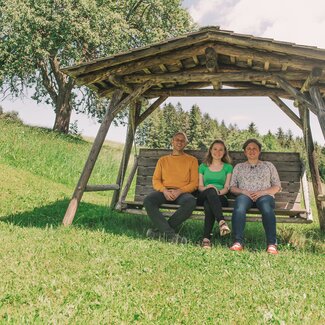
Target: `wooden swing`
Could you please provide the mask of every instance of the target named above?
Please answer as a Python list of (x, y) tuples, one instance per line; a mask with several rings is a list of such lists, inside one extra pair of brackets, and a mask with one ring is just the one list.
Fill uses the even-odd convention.
[[(317, 117), (325, 139), (325, 104), (323, 99), (325, 92), (325, 50), (318, 48), (245, 35), (223, 30), (216, 26), (203, 28), (198, 31), (123, 53), (63, 69), (64, 73), (75, 79), (78, 85), (85, 85), (97, 92), (99, 96), (110, 98), (110, 103), (63, 220), (64, 225), (71, 224), (84, 191), (89, 189), (98, 190), (114, 190), (111, 206), (115, 207), (119, 201), (119, 207), (128, 211), (138, 212), (125, 200), (127, 189), (133, 178), (128, 179), (126, 189), (121, 193), (126, 167), (129, 160), (136, 127), (170, 96), (184, 96), (188, 97), (203, 96), (267, 96), (302, 130), (319, 221), (321, 230), (325, 231), (325, 204), (309, 120), (311, 111)], [(111, 123), (118, 112), (128, 107), (130, 111), (129, 118), (133, 121), (134, 129), (128, 131), (121, 164), (116, 184), (87, 186), (90, 175)], [(284, 213), (290, 221), (302, 220), (309, 223), (311, 219), (311, 212), (308, 200), (308, 194), (303, 167), (293, 172), (296, 178), (289, 179), (286, 192), (296, 199), (281, 200), (279, 195), (279, 202), (288, 202), (289, 210), (296, 213)], [(144, 180), (141, 170), (145, 151), (141, 150), (137, 164), (133, 169), (132, 173), (138, 172), (136, 196), (141, 193), (140, 189), (143, 185), (143, 194), (149, 189), (150, 175)], [(289, 154), (274, 154), (282, 159), (278, 163), (283, 165), (284, 173), (290, 173)], [(290, 109), (280, 98), (293, 100), (299, 114)], [(141, 113), (142, 102), (155, 99), (149, 108)], [(149, 151), (152, 156), (151, 169), (161, 153), (156, 155)], [(301, 192), (306, 206), (299, 208)], [(299, 166), (301, 158), (297, 157), (293, 164)], [(197, 151), (198, 159), (202, 153)], [(271, 157), (271, 161), (277, 162)]]

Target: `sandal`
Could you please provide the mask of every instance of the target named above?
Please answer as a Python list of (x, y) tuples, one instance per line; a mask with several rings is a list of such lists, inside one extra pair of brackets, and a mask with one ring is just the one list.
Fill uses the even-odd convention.
[(279, 253), (277, 249), (277, 246), (275, 245), (268, 245), (267, 248), (267, 253), (273, 255), (277, 255)]
[(230, 234), (231, 231), (230, 230), (225, 220), (222, 220), (219, 222), (219, 226), (220, 236), (224, 236), (228, 234)]
[(243, 245), (238, 242), (235, 242), (230, 248), (230, 250), (235, 251), (242, 251), (244, 249)]
[(211, 249), (212, 247), (211, 241), (207, 238), (204, 238), (202, 241), (201, 247), (205, 249)]

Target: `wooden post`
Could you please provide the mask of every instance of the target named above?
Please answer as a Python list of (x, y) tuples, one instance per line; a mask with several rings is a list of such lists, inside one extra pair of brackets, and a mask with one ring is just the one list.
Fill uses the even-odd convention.
[(107, 133), (111, 123), (118, 112), (127, 106), (139, 96), (151, 87), (152, 83), (149, 81), (136, 89), (136, 90), (121, 101), (123, 91), (118, 89), (114, 93), (112, 98), (108, 109), (105, 115), (96, 137), (89, 155), (85, 165), (66, 212), (63, 221), (63, 225), (67, 226), (71, 224), (73, 220), (79, 204), (88, 181)]
[(136, 127), (136, 122), (135, 124), (136, 119), (140, 114), (140, 110), (141, 106), (137, 102), (136, 105), (132, 105), (132, 106), (129, 110), (129, 119), (126, 138), (125, 144), (117, 178), (116, 183), (120, 185), (119, 189), (115, 190), (111, 202), (111, 208), (114, 208), (118, 200), (120, 194), (120, 190), (123, 183), (129, 160), (133, 144)]
[(103, 120), (96, 137), (85, 165), (68, 207), (63, 220), (63, 224), (66, 226), (71, 224), (73, 220), (79, 204), (84, 192), (86, 186), (89, 179), (94, 166), (103, 143), (107, 134), (110, 125), (114, 118), (112, 112), (119, 104), (123, 94), (123, 91), (119, 90), (116, 90), (113, 95), (112, 99)]
[(310, 125), (310, 114), (308, 108), (301, 105), (299, 105), (299, 111), (300, 117), (303, 123), (303, 133), (308, 160), (309, 168), (311, 173), (311, 177), (314, 193), (320, 226), (321, 231), (324, 232), (325, 230), (325, 202), (318, 200), (319, 195), (322, 195), (322, 185), (319, 173), (316, 154), (313, 141)]
[(312, 210), (311, 208), (310, 199), (309, 190), (306, 172), (305, 166), (303, 166), (302, 174), (301, 178), (301, 182), (303, 194), (304, 202), (306, 210), (307, 216), (307, 220), (313, 220)]
[(324, 139), (325, 139), (325, 104), (318, 87), (316, 86), (312, 86), (309, 91), (312, 99), (317, 109), (318, 109), (317, 114), (318, 119), (320, 124)]
[[(129, 161), (130, 152), (132, 148), (132, 144), (134, 139), (134, 135), (137, 128), (139, 124), (143, 122), (154, 110), (168, 98), (167, 96), (162, 96), (157, 99), (147, 110), (140, 115), (141, 111), (139, 105), (135, 112), (135, 115), (131, 115), (131, 111), (130, 110), (128, 132), (127, 132), (125, 148), (123, 153), (122, 162), (119, 171), (116, 183), (120, 184), (120, 188), (114, 192), (111, 203), (111, 208), (115, 208), (116, 204), (122, 200), (122, 197), (120, 200), (119, 197), (121, 188), (124, 178), (122, 180), (122, 175), (125, 175), (127, 164), (124, 169), (122, 166), (124, 162), (127, 157), (127, 162)], [(129, 129), (130, 125), (134, 125), (134, 130)], [(126, 196), (128, 189), (126, 190), (124, 189), (123, 193), (126, 191), (125, 197)], [(130, 119), (130, 115), (134, 117), (134, 120)], [(124, 155), (129, 151), (128, 157)], [(129, 147), (131, 148), (126, 148)], [(131, 181), (132, 183), (132, 178)]]
[(135, 157), (134, 162), (125, 186), (121, 195), (115, 207), (116, 210), (121, 210), (122, 206), (122, 203), (125, 199), (127, 195), (138, 167), (138, 157)]

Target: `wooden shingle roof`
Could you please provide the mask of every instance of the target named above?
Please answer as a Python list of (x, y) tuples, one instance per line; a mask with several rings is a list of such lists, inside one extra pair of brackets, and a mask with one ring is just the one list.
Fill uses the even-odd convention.
[[(163, 96), (274, 96), (293, 98), (290, 94), (279, 88), (278, 77), (282, 78), (289, 82), (291, 86), (300, 91), (312, 71), (318, 70), (318, 85), (323, 97), (325, 93), (325, 62), (325, 50), (310, 46), (306, 46), (248, 35), (239, 34), (213, 27), (203, 27), (198, 31), (150, 45), (63, 69), (63, 72), (75, 79), (78, 85), (85, 85), (96, 91), (101, 96), (110, 97), (117, 87), (129, 93), (149, 79), (154, 83), (142, 96), (148, 98)], [(237, 92), (231, 92), (234, 87)]]

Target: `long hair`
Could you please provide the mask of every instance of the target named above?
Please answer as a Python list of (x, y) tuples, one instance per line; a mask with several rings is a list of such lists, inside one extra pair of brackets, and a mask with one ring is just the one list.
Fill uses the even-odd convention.
[(223, 141), (218, 139), (219, 140), (214, 140), (210, 146), (206, 156), (204, 160), (204, 163), (208, 166), (210, 166), (212, 164), (213, 158), (211, 152), (212, 148), (214, 145), (215, 144), (219, 144), (223, 145), (224, 149), (224, 154), (222, 158), (221, 159), (222, 162), (231, 164), (231, 159), (228, 153), (227, 147)]

